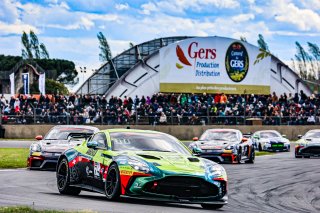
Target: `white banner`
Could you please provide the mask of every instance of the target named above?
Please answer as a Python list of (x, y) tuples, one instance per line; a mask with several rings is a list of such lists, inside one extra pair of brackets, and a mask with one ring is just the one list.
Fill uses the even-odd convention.
[(29, 85), (29, 73), (23, 73), (22, 75), (23, 87), (24, 95), (26, 95), (30, 94)]
[(218, 37), (206, 37), (200, 38), (198, 37), (184, 40), (180, 42), (172, 44), (160, 49), (160, 92), (175, 92), (198, 93), (209, 92), (214, 93), (218, 93), (240, 94), (249, 93), (266, 94), (270, 93), (270, 78), (271, 56), (261, 58), (262, 53), (259, 48), (248, 43), (233, 39)]
[(45, 95), (45, 73), (41, 74), (39, 76), (39, 90), (42, 95)]
[(14, 73), (13, 73), (9, 75), (10, 81), (10, 92), (11, 96), (14, 96), (15, 94), (15, 84), (14, 77), (15, 77)]

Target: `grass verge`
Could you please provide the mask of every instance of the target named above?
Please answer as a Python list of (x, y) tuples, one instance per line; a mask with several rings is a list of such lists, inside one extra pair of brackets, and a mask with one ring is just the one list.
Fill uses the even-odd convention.
[(0, 157), (1, 155), (0, 162), (0, 169), (17, 168), (25, 168), (27, 163), (27, 158), (29, 153), (29, 149), (27, 148), (0, 148)]
[[(27, 206), (14, 206), (12, 207), (0, 207), (0, 213), (14, 213), (18, 212), (25, 213), (63, 213), (67, 212), (72, 213), (77, 213), (73, 211), (67, 211), (49, 210), (36, 210), (31, 208)], [(93, 212), (91, 211), (78, 211), (78, 213), (87, 212)]]
[(271, 155), (276, 154), (273, 152), (260, 151), (258, 152), (259, 151), (255, 152), (255, 155), (258, 156)]

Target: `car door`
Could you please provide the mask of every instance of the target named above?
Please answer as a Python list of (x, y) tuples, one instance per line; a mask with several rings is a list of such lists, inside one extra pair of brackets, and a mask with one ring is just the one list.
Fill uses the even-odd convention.
[(241, 155), (242, 155), (242, 159), (245, 158), (247, 158), (249, 153), (249, 139), (247, 139), (245, 140), (242, 134), (241, 137), (240, 135), (241, 140), (240, 144), (242, 152)]
[(88, 179), (89, 179), (90, 185), (96, 190), (104, 190), (104, 182), (108, 166), (111, 160), (112, 159), (108, 158), (108, 154), (110, 151), (108, 146), (106, 134), (104, 133), (99, 133), (94, 136), (92, 140), (97, 142), (98, 146), (90, 162), (90, 167), (92, 172)]
[(105, 149), (104, 134), (104, 133), (99, 132), (97, 133), (91, 137), (89, 141), (95, 141), (99, 144), (97, 148), (88, 148), (83, 158), (86, 158), (86, 164), (83, 164), (84, 177), (83, 178), (83, 183), (87, 185), (93, 186), (94, 182), (95, 171), (99, 168), (98, 167), (94, 165), (94, 159), (97, 154), (101, 153), (101, 149)]

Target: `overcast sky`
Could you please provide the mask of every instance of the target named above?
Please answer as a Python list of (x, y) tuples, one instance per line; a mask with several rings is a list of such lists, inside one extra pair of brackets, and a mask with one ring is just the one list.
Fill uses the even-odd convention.
[(249, 43), (256, 45), (258, 34), (262, 34), (267, 42), (272, 53), (284, 61), (288, 61), (295, 55), (295, 40), (304, 45), (309, 41), (320, 45), (320, 0), (188, 0), (134, 0), (130, 1), (118, 0), (0, 0), (0, 54), (11, 55), (21, 55), (21, 46), (20, 37), (23, 31), (34, 30), (38, 36), (39, 40), (46, 45), (51, 58), (61, 58), (74, 61), (77, 66), (86, 66), (89, 70), (100, 68), (98, 42), (96, 35), (99, 31), (103, 32), (110, 43), (113, 55), (118, 54), (129, 47), (129, 42), (136, 44), (156, 38), (181, 35), (196, 36), (224, 36), (238, 39), (242, 36), (246, 37)]

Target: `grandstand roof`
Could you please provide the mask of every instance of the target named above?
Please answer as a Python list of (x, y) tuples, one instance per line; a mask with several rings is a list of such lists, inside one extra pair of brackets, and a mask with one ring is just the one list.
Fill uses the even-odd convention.
[(136, 45), (129, 49), (116, 56), (110, 61), (103, 65), (84, 82), (76, 92), (78, 94), (106, 94), (109, 88), (122, 76), (137, 64), (143, 62), (143, 60), (159, 50), (161, 48), (175, 42), (186, 39), (192, 37), (184, 36), (179, 36), (175, 37), (170, 37), (160, 38), (149, 41)]

